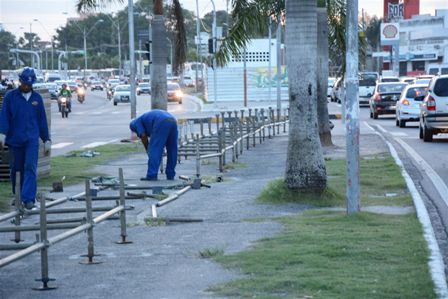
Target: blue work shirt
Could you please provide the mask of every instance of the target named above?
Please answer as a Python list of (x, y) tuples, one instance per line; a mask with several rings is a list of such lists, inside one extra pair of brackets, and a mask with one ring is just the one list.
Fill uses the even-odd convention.
[(7, 92), (3, 100), (3, 105), (0, 116), (0, 133), (7, 135), (5, 143), (11, 146), (21, 146), (30, 141), (35, 141), (40, 137), (43, 142), (50, 140), (44, 104), (41, 95), (34, 91), (33, 90), (28, 102), (26, 99), (18, 88), (17, 88)]
[(150, 111), (143, 114), (137, 118), (131, 121), (130, 126), (131, 131), (135, 132), (139, 138), (144, 133), (149, 137), (157, 130), (158, 124), (164, 121), (171, 119), (175, 121), (175, 117), (167, 111), (155, 109), (155, 110)]

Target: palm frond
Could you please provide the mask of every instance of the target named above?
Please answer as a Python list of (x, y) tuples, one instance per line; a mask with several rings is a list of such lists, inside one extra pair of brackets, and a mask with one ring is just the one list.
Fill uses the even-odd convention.
[(276, 15), (284, 9), (284, 1), (280, 1), (260, 0), (256, 1), (244, 0), (232, 0), (232, 24), (229, 30), (227, 37), (221, 41), (221, 46), (215, 56), (218, 65), (222, 66), (229, 62), (232, 56), (235, 55), (240, 54), (242, 49), (244, 48), (249, 40), (259, 32), (267, 29), (269, 16)]
[(99, 8), (114, 3), (122, 3), (125, 1), (123, 0), (77, 0), (76, 5), (76, 6), (78, 13), (84, 13), (94, 11)]

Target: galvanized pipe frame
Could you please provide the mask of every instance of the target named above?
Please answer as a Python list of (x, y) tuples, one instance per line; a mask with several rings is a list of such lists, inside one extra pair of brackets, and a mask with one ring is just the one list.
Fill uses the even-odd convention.
[[(45, 197), (41, 198), (42, 206), (39, 211), (40, 217), (40, 224), (41, 240), (31, 244), (26, 245), (31, 245), (19, 251), (4, 258), (0, 259), (0, 268), (29, 255), (37, 251), (41, 251), (41, 257), (42, 277), (43, 287), (40, 289), (50, 289), (47, 284), (49, 280), (48, 277), (48, 248), (60, 242), (86, 230), (89, 232), (88, 241), (89, 244), (88, 249), (89, 264), (92, 262), (93, 254), (93, 227), (97, 224), (109, 218), (118, 213), (120, 214), (120, 219), (121, 235), (122, 239), (120, 243), (123, 244), (129, 243), (126, 239), (126, 218), (125, 211), (127, 208), (125, 204), (124, 187), (124, 181), (121, 167), (119, 170), (120, 182), (120, 205), (117, 206), (94, 218), (92, 216), (93, 209), (91, 205), (90, 194), (90, 182), (86, 180), (86, 191), (83, 193), (87, 194), (86, 201), (86, 219), (87, 223), (77, 225), (69, 230), (55, 236), (51, 238), (47, 239), (47, 231), (51, 228), (47, 224), (47, 212), (46, 208), (49, 206), (45, 203)], [(17, 249), (26, 244), (15, 244)], [(6, 246), (12, 249), (13, 246)], [(74, 226), (74, 224), (70, 224), (70, 226)]]

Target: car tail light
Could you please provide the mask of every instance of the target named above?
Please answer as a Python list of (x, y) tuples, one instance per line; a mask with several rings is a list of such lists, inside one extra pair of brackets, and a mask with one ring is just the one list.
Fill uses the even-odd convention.
[(402, 100), (402, 105), (408, 106), (410, 104), (408, 100), (407, 99), (403, 99), (405, 100)]
[(374, 101), (381, 101), (381, 97), (380, 94), (376, 93), (374, 96)]
[(427, 101), (427, 110), (430, 111), (435, 111), (436, 109), (436, 102), (434, 98), (430, 95), (429, 94)]

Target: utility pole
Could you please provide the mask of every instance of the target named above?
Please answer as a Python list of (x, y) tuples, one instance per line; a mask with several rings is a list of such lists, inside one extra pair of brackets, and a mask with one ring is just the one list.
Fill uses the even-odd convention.
[(346, 164), (347, 172), (346, 181), (347, 187), (346, 191), (347, 201), (347, 213), (350, 214), (358, 213), (360, 210), (360, 193), (359, 164), (359, 139), (360, 135), (359, 120), (359, 103), (358, 98), (359, 94), (358, 89), (359, 82), (358, 77), (358, 0), (347, 0), (346, 35), (346, 98), (345, 102), (346, 112), (345, 116), (346, 120)]
[(136, 65), (135, 61), (134, 28), (133, 2), (132, 0), (128, 0), (128, 24), (129, 40), (130, 74), (131, 96), (131, 119), (136, 118), (136, 94), (135, 73), (135, 65)]
[[(217, 41), (216, 22), (216, 10), (215, 5), (213, 0), (211, 0), (211, 2), (213, 6), (213, 18), (212, 29), (212, 33), (213, 47), (215, 53), (217, 49)], [(217, 102), (217, 86), (216, 67), (216, 60), (214, 56), (213, 59), (213, 74), (214, 94), (214, 104), (216, 108)], [(213, 52), (213, 56), (215, 55)]]
[(272, 38), (271, 21), (271, 17), (269, 17), (269, 29), (268, 33), (269, 45), (269, 52), (268, 71), (268, 99), (270, 103), (271, 101), (271, 89), (272, 71), (271, 52), (271, 42)]
[[(197, 15), (196, 26), (197, 44), (196, 51), (197, 49), (197, 63), (200, 59), (199, 60), (200, 55), (200, 47), (202, 47), (201, 43), (200, 32), (200, 18), (199, 13), (198, 0), (196, 0), (196, 11)], [(198, 81), (199, 83), (198, 76), (198, 66), (196, 62), (195, 71), (196, 82), (195, 87), (195, 91), (198, 92)], [(202, 65), (201, 63), (201, 67), (202, 69)]]

